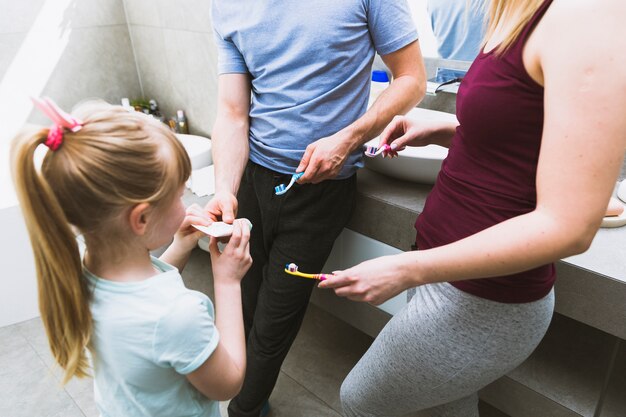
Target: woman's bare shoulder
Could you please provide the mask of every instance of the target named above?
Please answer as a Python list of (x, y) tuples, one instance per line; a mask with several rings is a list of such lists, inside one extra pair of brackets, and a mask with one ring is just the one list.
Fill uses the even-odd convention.
[(626, 1), (622, 0), (554, 0), (538, 27), (535, 45), (545, 64), (548, 60), (559, 61), (563, 65), (576, 62), (582, 60), (599, 64), (604, 60), (611, 61), (611, 65), (620, 66), (626, 69), (626, 56), (623, 52), (626, 48)]

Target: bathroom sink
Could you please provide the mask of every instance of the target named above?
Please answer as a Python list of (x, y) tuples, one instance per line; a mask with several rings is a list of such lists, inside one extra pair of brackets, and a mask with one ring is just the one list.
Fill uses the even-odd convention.
[(191, 161), (193, 171), (194, 170), (212, 165), (212, 151), (211, 140), (205, 137), (201, 136), (186, 134), (176, 134), (177, 137), (183, 145), (187, 152)]
[[(423, 147), (408, 147), (399, 153), (397, 158), (383, 158), (381, 155), (374, 158), (365, 157), (365, 166), (370, 169), (390, 177), (407, 181), (424, 184), (434, 184), (443, 161), (447, 155), (447, 148), (436, 145), (430, 145)], [(454, 114), (419, 108), (414, 108), (406, 116), (416, 120), (438, 120), (455, 122), (456, 118)], [(377, 146), (379, 139), (378, 137), (365, 144), (368, 145)]]

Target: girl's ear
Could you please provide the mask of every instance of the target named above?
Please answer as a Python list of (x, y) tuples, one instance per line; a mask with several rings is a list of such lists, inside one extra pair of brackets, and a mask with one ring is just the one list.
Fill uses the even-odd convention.
[(148, 218), (152, 208), (149, 203), (141, 203), (134, 206), (130, 211), (128, 215), (128, 221), (131, 229), (133, 233), (139, 236), (143, 236), (147, 232)]

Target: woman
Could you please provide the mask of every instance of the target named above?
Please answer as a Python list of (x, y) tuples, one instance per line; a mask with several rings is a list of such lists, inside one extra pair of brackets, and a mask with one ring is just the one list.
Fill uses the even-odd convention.
[(347, 416), (396, 416), (427, 409), (435, 416), (478, 416), (477, 391), (522, 363), (536, 347), (547, 330), (553, 311), (554, 261), (587, 250), (605, 212), (621, 166), (626, 142), (626, 35), (622, 19), (626, 16), (626, 5), (618, 0), (493, 0), (486, 5), (489, 17), (485, 44), (460, 87), (457, 102), (458, 125), (420, 122), (397, 116), (380, 138), (395, 149), (434, 143), (449, 147), (449, 154), (416, 225), (418, 251), (371, 260), (344, 271), (319, 285), (351, 299), (378, 304), (406, 289), (416, 287), (416, 292), (404, 310), (394, 316), (344, 382), (340, 396)]

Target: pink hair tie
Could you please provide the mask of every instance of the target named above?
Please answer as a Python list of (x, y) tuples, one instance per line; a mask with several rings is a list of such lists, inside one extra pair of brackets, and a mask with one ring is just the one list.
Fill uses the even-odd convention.
[(49, 150), (55, 151), (59, 148), (63, 141), (63, 128), (55, 125), (50, 128), (46, 141), (45, 140), (44, 144), (51, 149)]
[(64, 128), (76, 133), (83, 127), (83, 122), (73, 117), (61, 109), (49, 98), (45, 97), (41, 99), (31, 97), (31, 99), (37, 108), (39, 108), (46, 116), (52, 120), (54, 124), (50, 129), (46, 141), (43, 143), (50, 148), (50, 150), (55, 151), (59, 148), (63, 141)]

